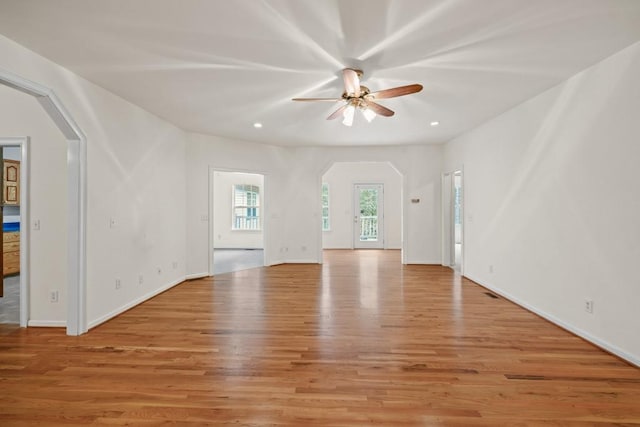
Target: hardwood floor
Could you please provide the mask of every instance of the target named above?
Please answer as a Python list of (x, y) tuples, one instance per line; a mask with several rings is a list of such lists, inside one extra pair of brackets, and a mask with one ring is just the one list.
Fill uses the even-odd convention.
[(640, 425), (640, 369), (631, 366), (505, 300), (488, 296), (488, 291), (440, 266), (401, 266), (398, 251), (326, 251), (324, 265), (286, 265), (248, 270), (184, 283), (79, 337), (66, 337), (62, 329), (19, 329), (0, 325), (0, 426), (132, 425), (287, 425), (386, 426), (443, 425), (475, 426), (528, 425)]

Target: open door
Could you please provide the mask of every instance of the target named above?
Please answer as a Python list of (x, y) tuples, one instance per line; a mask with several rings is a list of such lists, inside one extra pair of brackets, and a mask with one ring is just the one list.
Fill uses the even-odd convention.
[(354, 249), (375, 248), (384, 248), (383, 211), (383, 205), (384, 193), (382, 184), (356, 184), (354, 187)]

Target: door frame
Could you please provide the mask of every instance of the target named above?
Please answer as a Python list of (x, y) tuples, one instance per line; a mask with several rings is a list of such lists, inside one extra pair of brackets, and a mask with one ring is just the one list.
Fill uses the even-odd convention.
[(441, 265), (452, 268), (455, 266), (455, 225), (454, 221), (455, 213), (454, 209), (455, 181), (455, 175), (460, 173), (460, 186), (462, 194), (460, 207), (461, 225), (461, 251), (460, 274), (464, 276), (465, 254), (465, 219), (464, 174), (463, 166), (448, 172), (442, 173), (441, 178), (441, 246), (442, 258)]
[(452, 221), (453, 213), (452, 215), (453, 176), (453, 172), (442, 173), (441, 184), (441, 205), (442, 209), (441, 216), (442, 242), (441, 248), (442, 256), (442, 266), (451, 267), (453, 259), (452, 258), (453, 250)]
[[(352, 232), (353, 249), (365, 249), (369, 248), (374, 249), (385, 249), (384, 229), (384, 184), (380, 183), (354, 183), (352, 187), (352, 196), (353, 216), (354, 218)], [(359, 194), (358, 190), (362, 187), (379, 188), (379, 193), (377, 201), (378, 215), (378, 239), (375, 244), (367, 245), (368, 242), (363, 242), (358, 239), (356, 235), (360, 223), (359, 218), (359, 214), (357, 211), (356, 204), (359, 204)], [(383, 215), (379, 215), (381, 211)]]
[(263, 185), (261, 197), (262, 227), (263, 262), (264, 266), (270, 266), (268, 255), (270, 255), (267, 244), (269, 220), (267, 214), (267, 191), (269, 174), (263, 171), (247, 170), (236, 168), (220, 167), (209, 165), (208, 170), (208, 241), (208, 277), (214, 276), (214, 244), (215, 240), (214, 219), (214, 203), (215, 199), (214, 188), (215, 172), (235, 173), (240, 173), (262, 175), (263, 179)]
[(66, 331), (67, 335), (80, 335), (87, 332), (86, 305), (86, 227), (87, 205), (87, 172), (86, 137), (80, 128), (53, 91), (47, 87), (0, 68), (0, 83), (24, 93), (34, 96), (67, 140), (67, 178), (68, 196), (67, 200), (68, 230), (68, 259), (67, 308)]
[(20, 247), (19, 255), (20, 259), (20, 276), (19, 285), (20, 289), (19, 302), (19, 321), (20, 327), (27, 327), (29, 318), (29, 247), (30, 222), (29, 211), (29, 146), (30, 140), (28, 136), (22, 137), (0, 137), (0, 146), (5, 147), (19, 147), (21, 156), (20, 165)]

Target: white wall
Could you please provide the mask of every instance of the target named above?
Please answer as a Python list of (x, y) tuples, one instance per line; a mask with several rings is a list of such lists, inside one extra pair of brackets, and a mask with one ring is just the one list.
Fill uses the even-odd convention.
[[(8, 205), (3, 208), (3, 222), (20, 222), (20, 206), (14, 206)], [(3, 155), (4, 159), (8, 159), (13, 160), (22, 161), (21, 148), (18, 146), (5, 146), (3, 151)], [(0, 92), (1, 94), (5, 92)]]
[[(20, 147), (14, 146), (9, 146), (4, 148), (3, 153), (3, 158), (6, 159), (16, 160), (21, 161), (21, 152)], [(10, 93), (16, 91), (11, 91), (5, 87), (0, 87), (0, 89), (7, 89), (4, 91), (0, 92), (2, 98), (6, 96), (11, 96)]]
[[(282, 262), (322, 262), (321, 207), (320, 195), (322, 176), (334, 162), (391, 162), (404, 176), (404, 211), (403, 226), (412, 233), (406, 233), (405, 261), (409, 263), (440, 263), (440, 171), (442, 148), (437, 146), (371, 147), (334, 148), (287, 148), (268, 146), (206, 135), (191, 134), (187, 148), (187, 179), (189, 183), (187, 198), (187, 242), (188, 275), (193, 276), (209, 274), (208, 226), (207, 215), (209, 211), (208, 172), (209, 168), (261, 173), (265, 175), (264, 189), (265, 201), (264, 232), (265, 264), (270, 265)], [(421, 204), (409, 204), (410, 198), (421, 198)]]
[[(186, 191), (185, 133), (164, 121), (85, 80), (0, 35), (0, 67), (53, 90), (87, 137), (87, 186), (88, 196), (87, 219), (87, 318), (90, 325), (94, 325), (184, 278), (186, 259), (185, 221)], [(40, 233), (32, 233), (32, 291), (31, 310), (32, 320), (47, 322), (64, 322), (66, 315), (66, 237), (69, 224), (66, 223), (66, 145), (51, 121), (36, 119), (32, 110), (12, 114), (10, 110), (23, 107), (2, 104), (3, 118), (0, 132), (33, 136), (33, 143), (31, 172), (32, 182), (31, 218), (41, 218)], [(56, 286), (61, 290), (60, 303), (48, 303), (46, 289)], [(16, 130), (13, 120), (25, 120), (25, 125)], [(115, 279), (121, 280), (121, 288), (116, 290)], [(138, 283), (142, 274), (143, 284)]]
[[(404, 176), (403, 191), (403, 219), (402, 224), (405, 242), (403, 254), (404, 262), (411, 264), (439, 264), (441, 259), (440, 250), (440, 192), (442, 147), (429, 145), (414, 146), (305, 148), (290, 149), (295, 160), (289, 172), (292, 184), (300, 197), (305, 197), (304, 202), (299, 203), (299, 208), (287, 222), (291, 226), (287, 231), (292, 248), (297, 249), (303, 245), (304, 231), (312, 222), (300, 222), (297, 218), (313, 218), (317, 230), (321, 230), (321, 187), (322, 175), (334, 162), (388, 162)], [(318, 233), (317, 239), (310, 243), (306, 238), (307, 245), (321, 246), (321, 232)], [(415, 204), (409, 203), (412, 198), (419, 198), (421, 203)], [(316, 189), (312, 193), (309, 189)]]
[(219, 137), (197, 134), (188, 134), (186, 179), (189, 184), (187, 188), (187, 269), (188, 277), (208, 275), (210, 266), (209, 239), (210, 235), (209, 224), (209, 169), (231, 170), (264, 175), (264, 209), (263, 226), (265, 257), (265, 264), (270, 265), (284, 262), (284, 239), (283, 232), (284, 211), (287, 207), (285, 194), (280, 190), (286, 186), (287, 175), (286, 171), (288, 162), (285, 150), (277, 147), (240, 141)]
[(329, 184), (329, 207), (330, 231), (323, 231), (323, 247), (329, 249), (338, 249), (353, 248), (354, 239), (353, 235), (354, 217), (354, 193), (353, 189), (355, 184), (383, 184), (384, 188), (383, 211), (384, 225), (383, 230), (384, 236), (384, 249), (400, 249), (402, 244), (402, 218), (401, 214), (402, 200), (402, 177), (388, 162), (339, 162), (333, 164), (322, 178), (322, 182)]
[[(640, 296), (640, 280), (634, 267), (640, 256), (640, 177), (638, 173), (640, 122), (640, 42), (572, 77), (565, 83), (546, 92), (447, 144), (445, 150), (445, 171), (464, 166), (465, 252), (465, 275), (503, 294), (635, 363), (640, 365), (640, 312), (637, 307)], [(594, 313), (590, 314), (585, 311), (585, 299), (594, 299)]]
[(260, 190), (259, 194), (260, 200), (260, 215), (263, 216), (264, 202), (263, 186), (264, 177), (259, 174), (253, 174), (234, 172), (215, 171), (213, 182), (213, 200), (214, 248), (246, 248), (255, 249), (263, 247), (263, 234), (262, 229), (258, 230), (233, 230), (232, 227), (233, 220), (232, 216), (233, 206), (233, 186), (237, 184), (245, 184), (257, 186)]

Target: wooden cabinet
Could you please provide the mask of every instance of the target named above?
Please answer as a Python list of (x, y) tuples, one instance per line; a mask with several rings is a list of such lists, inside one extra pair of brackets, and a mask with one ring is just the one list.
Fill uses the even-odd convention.
[(5, 205), (20, 205), (20, 161), (4, 159), (3, 182), (3, 196)]
[[(2, 202), (4, 206), (20, 206), (20, 161), (4, 159), (2, 194)], [(3, 276), (20, 273), (20, 231), (3, 231), (2, 264)]]
[(3, 276), (19, 273), (20, 269), (20, 232), (5, 232), (3, 235)]

